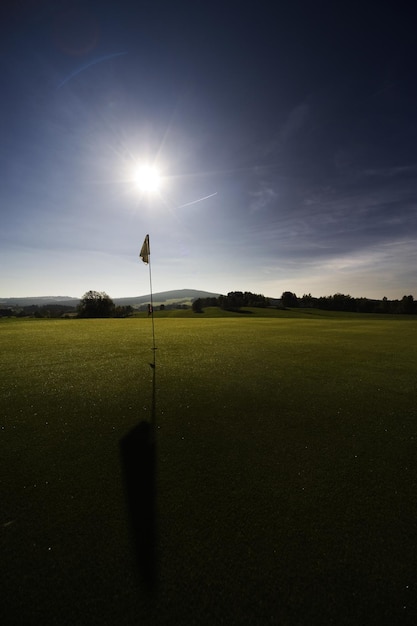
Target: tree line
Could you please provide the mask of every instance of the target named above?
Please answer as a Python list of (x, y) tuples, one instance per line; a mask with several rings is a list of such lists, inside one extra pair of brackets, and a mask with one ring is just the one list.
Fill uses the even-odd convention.
[[(192, 310), (197, 313), (203, 313), (205, 307), (217, 307), (229, 311), (241, 311), (245, 308), (252, 307), (264, 308), (273, 306), (277, 308), (311, 308), (335, 311), (365, 313), (398, 314), (417, 314), (417, 304), (412, 295), (404, 295), (401, 300), (389, 300), (385, 297), (381, 300), (354, 297), (340, 293), (323, 297), (314, 297), (310, 294), (305, 294), (301, 297), (290, 291), (283, 292), (280, 301), (275, 300), (273, 305), (263, 294), (256, 294), (251, 292), (234, 291), (217, 297), (198, 298), (192, 302)], [(14, 310), (9, 308), (0, 310), (0, 317), (11, 316), (23, 317), (28, 315), (39, 318), (55, 318), (75, 315), (81, 318), (102, 318), (115, 317), (120, 318), (127, 317), (133, 314), (135, 310), (132, 306), (116, 306), (111, 298), (105, 292), (89, 291), (84, 294), (77, 308), (57, 304), (41, 305), (31, 305)], [(159, 305), (160, 310), (171, 308), (189, 308), (186, 304), (175, 303), (171, 305)], [(139, 310), (146, 309), (148, 304), (142, 306)]]
[(233, 291), (235, 292), (230, 292), (226, 295), (221, 295), (217, 297), (197, 298), (199, 299), (194, 300), (192, 305), (193, 311), (199, 313), (203, 311), (204, 307), (219, 307), (224, 310), (233, 311), (239, 310), (243, 307), (255, 307), (266, 308), (270, 303), (268, 298), (261, 294), (256, 294), (249, 292)]
[[(193, 311), (199, 313), (203, 311), (203, 307), (210, 307), (217, 306), (225, 310), (234, 311), (239, 310), (243, 307), (265, 307), (269, 306), (269, 300), (264, 295), (248, 292), (234, 291), (227, 294), (216, 297), (199, 298), (193, 301), (192, 306)], [(133, 311), (132, 307), (116, 307), (110, 297), (104, 292), (88, 291), (82, 298), (77, 308), (78, 317), (124, 317), (131, 314)], [(161, 310), (171, 308), (170, 306), (160, 305)], [(143, 305), (140, 309), (147, 308), (148, 305)], [(179, 305), (183, 308), (189, 308), (185, 305)], [(179, 308), (177, 304), (175, 308)]]
[(377, 300), (365, 298), (355, 298), (349, 295), (338, 293), (329, 296), (321, 297), (314, 297), (310, 294), (305, 294), (299, 299), (295, 293), (286, 290), (281, 297), (281, 303), (284, 308), (312, 308), (335, 311), (366, 313), (397, 314), (417, 314), (417, 304), (412, 295), (404, 295), (401, 300), (389, 300), (385, 297), (381, 300)]
[(29, 305), (21, 307), (12, 307), (0, 309), (0, 317), (25, 317), (29, 316), (37, 318), (60, 318), (75, 312), (75, 307), (65, 305), (53, 304), (47, 305)]

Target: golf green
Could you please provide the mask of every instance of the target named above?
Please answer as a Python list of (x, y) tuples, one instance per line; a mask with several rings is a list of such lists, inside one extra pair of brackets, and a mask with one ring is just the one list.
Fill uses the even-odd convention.
[[(287, 312), (284, 316), (155, 317), (156, 352), (152, 350), (151, 320), (144, 318), (97, 320), (5, 320), (0, 322), (1, 397), (2, 605), (3, 624), (348, 624), (415, 623), (416, 599), (414, 543), (417, 514), (416, 485), (416, 438), (417, 322), (414, 318), (329, 315)], [(133, 427), (154, 417), (156, 428), (156, 485), (157, 587), (150, 591), (142, 581), (135, 558), (127, 508), (120, 442)], [(138, 512), (149, 515), (140, 491), (144, 482), (138, 476)]]

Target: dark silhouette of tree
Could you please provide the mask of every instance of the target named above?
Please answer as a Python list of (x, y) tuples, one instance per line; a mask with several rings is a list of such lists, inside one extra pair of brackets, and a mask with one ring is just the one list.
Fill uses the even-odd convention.
[(378, 303), (377, 307), (376, 312), (385, 313), (389, 313), (390, 311), (389, 302), (386, 296), (384, 296), (381, 302)]
[(111, 316), (113, 317), (120, 318), (124, 318), (132, 315), (133, 311), (133, 307), (129, 305), (125, 306), (117, 306), (115, 307)]
[(219, 307), (224, 310), (233, 311), (238, 311), (243, 307), (257, 307), (264, 308), (269, 306), (269, 300), (263, 294), (255, 294), (251, 292), (246, 292), (237, 291), (233, 292), (230, 292), (226, 295), (220, 295), (217, 297), (198, 298), (193, 302), (192, 307), (194, 312), (203, 312), (203, 307)]
[(285, 291), (282, 295), (282, 305), (285, 307), (292, 307), (297, 306), (333, 311), (352, 312), (373, 314), (377, 313), (392, 314), (417, 314), (417, 303), (412, 295), (404, 295), (401, 300), (389, 300), (384, 296), (382, 300), (371, 299), (362, 297), (356, 298), (342, 293), (316, 298), (308, 294), (304, 294), (298, 301), (298, 305), (296, 303), (296, 295)]
[(216, 306), (216, 305), (225, 310), (237, 311), (242, 307), (259, 307), (264, 308), (268, 306), (269, 302), (265, 296), (261, 294), (255, 294), (251, 292), (246, 292), (237, 291), (233, 292), (229, 292), (227, 296), (221, 295), (218, 298), (216, 304), (207, 304), (207, 306)]
[(356, 310), (356, 304), (354, 299), (350, 295), (346, 295), (341, 293), (336, 293), (333, 297), (333, 310), (342, 311), (348, 311), (352, 312)]
[(115, 306), (111, 298), (104, 292), (88, 291), (83, 296), (77, 309), (79, 317), (86, 318), (103, 318), (110, 317), (114, 314)]
[(309, 294), (304, 294), (300, 300), (299, 301), (299, 306), (307, 308), (312, 308), (317, 307), (317, 302), (318, 298), (313, 297), (310, 292)]
[(289, 292), (291, 291), (285, 291), (287, 292), (283, 292), (281, 298), (283, 307), (298, 307), (299, 305), (298, 299), (295, 293)]
[(404, 295), (400, 303), (399, 308), (399, 312), (403, 314), (412, 314), (414, 311), (414, 299), (412, 295), (407, 295), (409, 296)]
[(192, 308), (193, 312), (198, 313), (202, 313), (203, 311), (202, 304), (202, 300), (200, 297), (192, 302)]

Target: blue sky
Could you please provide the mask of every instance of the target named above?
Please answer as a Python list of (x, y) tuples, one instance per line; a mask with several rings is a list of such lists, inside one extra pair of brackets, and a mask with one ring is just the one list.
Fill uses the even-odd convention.
[[(356, 296), (399, 298), (410, 293), (417, 297), (417, 153), (417, 47), (411, 10), (402, 2), (341, 3), (296, 1), (289, 3), (263, 2), (134, 2), (21, 0), (2, 4), (0, 72), (1, 103), (0, 184), (0, 297), (62, 295), (79, 297), (88, 290), (106, 291), (111, 297), (142, 295), (149, 292), (148, 272), (137, 256), (146, 233), (150, 234), (154, 292), (186, 287), (224, 293), (233, 290), (248, 290), (278, 298), (286, 290), (318, 296), (341, 292)], [(134, 184), (132, 172), (143, 161), (157, 165), (164, 179), (159, 194), (145, 198)]]

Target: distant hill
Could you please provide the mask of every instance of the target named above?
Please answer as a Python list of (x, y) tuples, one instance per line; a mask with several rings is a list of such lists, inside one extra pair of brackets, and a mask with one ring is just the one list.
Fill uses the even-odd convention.
[(24, 297), (4, 298), (0, 298), (0, 307), (6, 308), (11, 307), (41, 306), (54, 304), (71, 307), (76, 307), (81, 299), (77, 298), (73, 298), (68, 296), (40, 296), (38, 297)]
[[(153, 302), (155, 305), (166, 304), (171, 304), (175, 302), (179, 302), (185, 304), (191, 304), (192, 301), (198, 298), (218, 297), (221, 294), (192, 289), (182, 289), (180, 290), (176, 290), (153, 293)], [(151, 298), (150, 293), (144, 296), (121, 298), (113, 298), (114, 304), (121, 306), (125, 306), (129, 305), (134, 307), (149, 303)]]
[[(38, 297), (0, 298), (0, 308), (38, 306), (53, 305), (51, 304), (66, 306), (76, 308), (81, 299), (64, 296), (40, 296)], [(154, 293), (153, 296), (154, 305), (169, 304), (176, 302), (180, 302), (184, 304), (190, 304), (195, 299), (199, 298), (216, 297), (221, 294), (191, 289), (176, 290)], [(121, 298), (111, 298), (117, 306), (128, 306), (137, 307), (150, 302), (150, 294), (141, 296)]]

